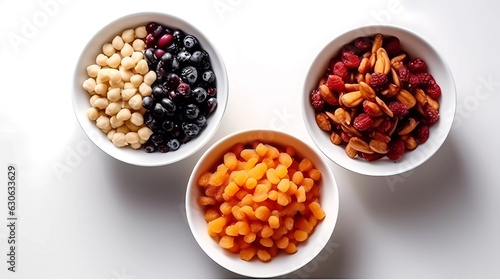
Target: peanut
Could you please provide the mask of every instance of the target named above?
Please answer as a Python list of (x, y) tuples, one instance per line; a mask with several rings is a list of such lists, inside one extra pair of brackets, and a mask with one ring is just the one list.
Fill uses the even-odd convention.
[(318, 113), (316, 116), (316, 122), (317, 124), (320, 128), (321, 129), (325, 131), (331, 131), (331, 124), (328, 117), (325, 113)]
[(359, 105), (363, 100), (363, 98), (360, 91), (355, 91), (344, 94), (342, 97), (342, 102), (344, 106), (351, 107), (355, 107)]
[(339, 101), (337, 96), (330, 90), (326, 84), (323, 84), (319, 86), (318, 90), (324, 101), (331, 105), (339, 105)]
[(352, 158), (356, 157), (357, 153), (357, 151), (353, 148), (352, 147), (350, 143), (350, 141), (345, 147), (345, 152), (348, 157)]

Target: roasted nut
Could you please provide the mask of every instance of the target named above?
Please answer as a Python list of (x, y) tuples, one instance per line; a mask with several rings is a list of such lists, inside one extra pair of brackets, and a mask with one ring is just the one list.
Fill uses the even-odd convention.
[(389, 137), (389, 136), (379, 132), (375, 132), (373, 136), (373, 139), (386, 143), (389, 143), (391, 141), (391, 137)]
[(342, 142), (343, 142), (341, 137), (339, 133), (337, 133), (334, 131), (332, 131), (330, 135), (330, 140), (333, 144), (338, 145), (342, 144)]
[(375, 35), (371, 51), (373, 55), (374, 54), (378, 51), (378, 49), (382, 47), (383, 43), (383, 38), (382, 34), (378, 33), (380, 34), (376, 34), (376, 37)]
[(392, 135), (396, 129), (398, 124), (398, 120), (400, 119), (396, 118), (395, 117), (395, 122), (394, 122), (392, 127), (391, 128), (388, 133), (389, 136), (393, 136)]
[(420, 123), (413, 118), (410, 118), (407, 122), (401, 129), (398, 133), (398, 135), (406, 135), (413, 131), (415, 128), (415, 127)]
[(357, 154), (357, 151), (351, 147), (350, 142), (345, 146), (345, 153), (346, 153), (348, 157), (353, 158), (355, 158)]
[(401, 89), (400, 89), (399, 93), (395, 96), (396, 100), (400, 102), (405, 105), (407, 109), (411, 109), (416, 104), (416, 100), (414, 96), (409, 92), (407, 90)]
[(374, 139), (372, 139), (369, 143), (369, 148), (375, 152), (380, 154), (384, 154), (388, 152), (388, 148), (387, 143), (380, 140)]
[[(381, 109), (377, 104), (377, 103), (367, 100), (363, 103), (363, 106), (365, 106), (369, 107), (370, 115), (373, 116), (380, 116), (384, 114), (384, 113)], [(380, 120), (382, 120), (381, 118)]]
[(376, 92), (366, 83), (364, 82), (360, 82), (359, 85), (360, 92), (363, 98), (367, 100), (374, 100), (376, 96)]
[(351, 117), (349, 113), (345, 109), (341, 108), (337, 108), (333, 114), (329, 112), (325, 112), (329, 118), (333, 120), (335, 123), (345, 125), (350, 125), (351, 121)]
[(392, 118), (393, 117), (393, 113), (388, 107), (382, 99), (381, 100), (378, 96), (374, 98), (376, 102), (378, 106), (379, 105), (382, 111), (390, 117)]
[(358, 91), (359, 89), (359, 84), (352, 84), (346, 83), (345, 86), (345, 90), (348, 92), (354, 91)]
[(349, 139), (349, 145), (350, 143), (351, 147), (357, 151), (369, 154), (373, 154), (373, 150), (371, 150), (369, 144), (362, 140), (361, 138), (357, 137), (351, 137), (350, 141)]
[(376, 63), (376, 51), (374, 54), (373, 52), (369, 59), (370, 70), (374, 70), (373, 69)]
[(379, 48), (376, 53), (376, 62), (374, 66), (374, 73), (384, 73), (385, 67), (385, 59), (383, 56), (382, 51), (383, 53), (383, 48)]
[(415, 88), (414, 96), (416, 100), (419, 105), (424, 106), (427, 102), (427, 96), (425, 92), (422, 89), (418, 88), (416, 90)]
[(321, 84), (318, 89), (319, 92), (324, 101), (331, 105), (339, 105), (339, 101), (337, 96), (330, 90), (326, 84)]
[(342, 125), (342, 130), (350, 136), (352, 137), (356, 136), (357, 137), (362, 137), (361, 133), (354, 128), (353, 126), (349, 125)]
[(371, 82), (371, 72), (370, 74), (369, 72), (365, 74), (364, 82), (368, 84), (372, 83)]
[(401, 88), (394, 84), (389, 84), (388, 89), (389, 90), (387, 95), (385, 96), (389, 98), (395, 96), (399, 93), (400, 89)]
[(413, 136), (409, 135), (404, 135), (399, 138), (403, 141), (404, 145), (405, 143), (405, 148), (409, 150), (411, 150), (415, 149), (418, 145), (418, 144)]
[(357, 73), (355, 76), (355, 78), (358, 83), (366, 81), (365, 80), (365, 75), (360, 73)]
[(384, 60), (384, 68), (383, 73), (387, 75), (391, 70), (391, 68), (392, 68), (390, 63), (390, 59), (385, 49), (384, 48), (380, 48), (379, 50), (381, 53), (382, 57)]
[(399, 69), (403, 64), (403, 62), (406, 58), (406, 54), (402, 54), (392, 58), (391, 63), (392, 68), (393, 68), (397, 71), (399, 71)]
[(369, 60), (371, 60), (367, 57), (363, 57), (361, 61), (359, 66), (358, 67), (358, 72), (364, 74), (368, 72), (369, 72), (370, 68), (370, 64)]
[(341, 100), (342, 98), (342, 104), (347, 107), (355, 107), (359, 105), (363, 100), (363, 98), (360, 91), (355, 91), (347, 93), (346, 93), (342, 95)]
[(434, 109), (437, 110), (439, 110), (439, 103), (434, 99), (427, 95), (426, 98), (428, 106), (429, 106)]
[(316, 116), (316, 120), (317, 124), (320, 128), (321, 129), (325, 131), (331, 131), (331, 124), (328, 117), (325, 113), (318, 113)]
[(398, 87), (401, 87), (400, 77), (399, 76), (394, 68), (391, 68), (391, 73), (394, 84)]

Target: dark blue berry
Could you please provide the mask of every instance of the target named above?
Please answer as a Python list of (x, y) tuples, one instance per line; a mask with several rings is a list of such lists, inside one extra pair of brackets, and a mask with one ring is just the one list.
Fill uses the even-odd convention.
[(167, 76), (166, 80), (166, 84), (167, 86), (170, 90), (175, 89), (176, 89), (181, 81), (181, 80), (178, 75), (177, 75), (174, 73), (169, 73)]
[(202, 62), (205, 58), (205, 53), (201, 51), (196, 51), (194, 52), (193, 52), (190, 58), (190, 64), (195, 66), (198, 67), (199, 67)]
[(207, 92), (204, 88), (200, 87), (197, 87), (191, 91), (191, 96), (199, 103), (201, 103), (206, 100), (207, 96)]
[(199, 107), (194, 104), (188, 104), (186, 107), (185, 114), (186, 118), (191, 120), (197, 118), (200, 112)]
[(147, 96), (143, 98), (142, 102), (142, 106), (146, 109), (151, 109), (153, 106), (154, 105), (154, 101), (152, 97), (151, 96)]
[(180, 146), (180, 144), (179, 140), (178, 140), (174, 138), (175, 139), (171, 139), (167, 142), (167, 146), (171, 149), (169, 150), (174, 151), (177, 150)]
[(166, 66), (167, 70), (169, 65), (170, 66), (172, 62), (172, 58), (173, 58), (172, 54), (168, 52), (166, 52), (166, 54), (165, 52), (161, 58), (161, 61), (163, 61), (167, 67)]
[(151, 66), (156, 64), (157, 63), (157, 59), (155, 55), (154, 54), (154, 50), (153, 48), (149, 48), (145, 50), (144, 55), (146, 59), (147, 63), (148, 61), (148, 65), (151, 69)]
[(166, 144), (162, 144), (158, 145), (158, 146), (157, 150), (162, 153), (166, 153), (170, 151), (168, 150), (170, 150), (168, 145)]
[(185, 81), (191, 85), (195, 83), (198, 78), (198, 73), (195, 67), (191, 66), (186, 66), (188, 67), (183, 68), (181, 73), (181, 77), (183, 81)]
[(213, 71), (212, 70), (208, 70), (204, 72), (203, 72), (202, 76), (202, 80), (207, 83), (213, 83), (215, 80), (215, 75)]
[(165, 75), (166, 71), (165, 67), (165, 63), (161, 60), (159, 60), (156, 67), (156, 72), (157, 80), (162, 80), (164, 75)]
[(167, 98), (162, 98), (160, 102), (164, 108), (168, 111), (173, 112), (176, 110), (176, 105), (171, 99)]
[(207, 122), (206, 117), (203, 115), (199, 115), (199, 117), (195, 120), (195, 124), (199, 126), (201, 128), (205, 127), (205, 126)]
[(155, 146), (159, 146), (160, 144), (164, 143), (164, 137), (161, 135), (156, 133), (152, 135), (151, 135), (149, 139), (149, 141), (151, 141)]
[(199, 45), (198, 41), (196, 37), (192, 35), (186, 35), (183, 40), (183, 44), (186, 49), (194, 49), (198, 47)]
[(164, 116), (166, 112), (166, 109), (160, 104), (162, 103), (156, 103), (153, 110), (153, 114), (156, 116), (160, 118)]
[(190, 96), (190, 88), (189, 84), (182, 82), (178, 85), (177, 90), (177, 92), (182, 96), (186, 98)]
[(179, 44), (181, 44), (184, 38), (184, 33), (180, 30), (175, 30), (172, 34), (175, 42)]
[(200, 129), (196, 124), (192, 123), (184, 122), (181, 126), (184, 133), (186, 135), (190, 137), (194, 137), (197, 136), (200, 131)]
[(164, 96), (164, 89), (159, 85), (155, 86), (154, 86), (152, 90), (152, 96), (154, 99), (155, 100), (161, 100)]
[(185, 64), (189, 62), (191, 55), (188, 51), (184, 50), (185, 51), (180, 51), (177, 55), (177, 60), (178, 60), (180, 64)]
[(156, 120), (154, 119), (149, 119), (151, 120), (145, 121), (145, 122), (148, 127), (153, 131), (154, 131), (158, 129), (158, 124)]
[(207, 116), (208, 116), (216, 109), (217, 105), (217, 99), (214, 97), (212, 97), (207, 100), (206, 108), (207, 112)]
[(178, 43), (171, 43), (166, 49), (166, 51), (173, 54), (177, 54), (179, 52), (180, 48), (179, 49), (180, 44)]
[(148, 141), (145, 145), (144, 148), (145, 152), (149, 153), (153, 153), (156, 149), (156, 146), (152, 143)]
[(173, 121), (169, 120), (167, 120), (163, 122), (162, 127), (166, 132), (169, 132), (173, 130), (174, 126), (175, 125)]

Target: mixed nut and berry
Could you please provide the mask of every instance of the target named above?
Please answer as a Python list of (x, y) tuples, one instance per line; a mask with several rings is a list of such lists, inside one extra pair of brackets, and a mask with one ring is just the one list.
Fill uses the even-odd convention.
[(91, 95), (90, 100), (91, 107), (87, 112), (88, 117), (106, 134), (108, 139), (117, 147), (131, 146), (134, 150), (143, 147), (146, 152), (164, 152), (174, 151), (200, 134), (207, 124), (207, 120), (217, 106), (217, 98), (216, 77), (211, 65), (209, 53), (204, 49), (196, 37), (179, 30), (151, 21), (147, 25), (125, 30), (110, 42), (102, 45), (102, 52), (96, 58), (95, 63), (87, 67), (88, 78), (83, 84), (83, 88)]
[(441, 88), (427, 69), (427, 63), (420, 57), (412, 57), (401, 48), (401, 43), (397, 37), (378, 34), (371, 37), (361, 37), (343, 46), (339, 53), (332, 58), (318, 86), (310, 94), (310, 102), (315, 111), (317, 126), (329, 134), (331, 142), (336, 145), (342, 145), (350, 158), (360, 157), (368, 161), (373, 161), (385, 157), (394, 161), (400, 159), (406, 151), (414, 150), (417, 146), (426, 142), (429, 137), (429, 128), (439, 120), (439, 99), (441, 95)]

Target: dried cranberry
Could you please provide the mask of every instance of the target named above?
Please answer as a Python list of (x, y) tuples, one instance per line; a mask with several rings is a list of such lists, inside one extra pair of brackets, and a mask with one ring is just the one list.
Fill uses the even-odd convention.
[(379, 87), (385, 85), (388, 81), (387, 75), (386, 75), (383, 73), (375, 73), (371, 75), (370, 82), (370, 86), (373, 88)]
[(353, 126), (355, 128), (359, 131), (363, 131), (369, 129), (373, 126), (373, 120), (369, 115), (365, 113), (361, 113), (354, 119)]
[(413, 74), (422, 73), (427, 71), (427, 63), (421, 58), (420, 58), (416, 57), (418, 58), (413, 58), (407, 65), (408, 68)]
[(345, 86), (344, 82), (340, 76), (334, 75), (329, 75), (327, 80), (326, 83), (326, 84), (330, 89), (338, 92), (342, 91), (345, 87)]
[(394, 161), (397, 160), (402, 157), (405, 151), (405, 146), (403, 141), (399, 139), (398, 139), (389, 143), (388, 147), (389, 151), (388, 152), (386, 155), (389, 159)]

